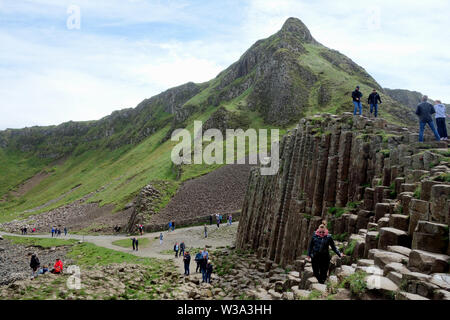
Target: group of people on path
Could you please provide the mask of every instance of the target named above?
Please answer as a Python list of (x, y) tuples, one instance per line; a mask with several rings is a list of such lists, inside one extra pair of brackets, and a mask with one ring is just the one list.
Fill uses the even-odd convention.
[[(448, 140), (448, 137), (446, 125), (446, 107), (440, 100), (436, 100), (435, 106), (428, 102), (428, 98), (425, 94), (422, 99), (421, 103), (417, 105), (415, 114), (419, 117), (419, 142), (423, 142), (423, 136), (426, 125), (428, 125), (433, 133), (437, 141), (444, 140)], [(378, 115), (378, 105), (382, 103), (380, 96), (374, 88), (368, 99), (368, 103), (370, 106), (370, 114), (374, 114), (376, 118)], [(353, 114), (356, 115), (359, 110), (359, 115), (362, 115), (362, 104), (361, 99), (363, 95), (358, 85), (352, 93), (352, 97), (354, 106), (354, 110)], [(436, 128), (431, 115), (435, 114)]]
[(175, 253), (175, 258), (184, 256), (185, 249), (186, 247), (184, 242), (182, 242), (179, 244), (176, 242), (173, 249)]
[[(56, 237), (61, 236), (61, 229), (56, 227), (52, 227), (51, 229), (51, 233), (52, 237)], [(68, 231), (67, 227), (64, 227), (64, 235), (66, 236), (68, 232)]]
[[(222, 224), (223, 219), (223, 215), (219, 213), (216, 213), (215, 216), (217, 226), (219, 229), (221, 222)], [(230, 213), (227, 218), (227, 224), (230, 225), (232, 224), (232, 216)], [(212, 225), (213, 217), (212, 213), (209, 218), (210, 220), (210, 225)]]
[(47, 265), (43, 265), (42, 269), (41, 267), (40, 269), (40, 262), (38, 257), (34, 252), (31, 257), (30, 264), (30, 266), (32, 270), (31, 275), (31, 279), (33, 279), (39, 275), (45, 274), (45, 273), (49, 272), (55, 274), (61, 274), (63, 271), (63, 263), (60, 258), (56, 258), (55, 262), (52, 269), (49, 270), (50, 263)]
[[(199, 270), (202, 274), (202, 283), (211, 283), (211, 275), (213, 271), (213, 266), (212, 262), (209, 258), (209, 254), (205, 247), (202, 251), (198, 252), (195, 257), (195, 260), (197, 264), (196, 271), (198, 274)], [(186, 264), (185, 267), (186, 269)]]

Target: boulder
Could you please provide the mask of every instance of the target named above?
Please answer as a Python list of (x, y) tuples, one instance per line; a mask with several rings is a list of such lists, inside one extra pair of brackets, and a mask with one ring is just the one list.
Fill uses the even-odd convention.
[(380, 219), (379, 219), (377, 224), (378, 232), (381, 228), (385, 227), (388, 227), (389, 225), (389, 217), (384, 217)]
[(450, 256), (430, 252), (421, 250), (414, 249), (411, 252), (409, 257), (408, 268), (413, 271), (416, 271), (428, 274), (435, 273), (445, 273), (449, 271)]
[(364, 267), (373, 266), (374, 264), (374, 260), (366, 259), (360, 259), (357, 261), (357, 265), (360, 266), (366, 266)]
[(378, 248), (383, 249), (387, 249), (388, 244), (389, 245), (398, 245), (402, 246), (409, 247), (410, 243), (410, 239), (405, 231), (400, 230), (394, 228), (386, 227), (380, 229), (380, 235), (378, 243)]
[(291, 288), (295, 298), (298, 299), (307, 298), (311, 292), (311, 291), (306, 290), (302, 290), (297, 287), (299, 286), (295, 286)]
[(393, 262), (400, 263), (407, 263), (408, 258), (400, 254), (387, 251), (380, 250), (374, 254), (374, 261), (375, 265), (381, 267), (379, 268), (383, 268), (388, 264)]
[(378, 220), (385, 216), (385, 214), (390, 214), (390, 209), (391, 207), (389, 203), (377, 203), (375, 206), (375, 221), (378, 222)]
[(439, 289), (440, 290), (435, 290), (433, 296), (433, 300), (450, 300), (450, 292), (445, 290)]
[(365, 244), (364, 257), (368, 257), (369, 250), (376, 249), (378, 245), (378, 236), (379, 232), (375, 231), (368, 231), (365, 238)]
[(268, 292), (268, 294), (273, 298), (271, 299), (277, 300), (281, 300), (282, 298), (282, 294), (277, 292), (272, 289), (271, 288)]
[(430, 282), (445, 290), (450, 291), (450, 274), (446, 273), (437, 273), (432, 275)]
[(407, 247), (401, 246), (388, 246), (387, 249), (388, 251), (401, 254), (405, 256), (409, 257), (409, 255), (411, 251), (411, 249)]
[(433, 185), (431, 189), (431, 196), (430, 203), (431, 201), (430, 210), (431, 216), (434, 221), (436, 221), (449, 224), (450, 214), (450, 206), (448, 201), (447, 201), (450, 197), (450, 185), (439, 184), (437, 185)]
[(402, 274), (394, 271), (391, 271), (385, 275), (388, 279), (395, 283), (397, 286), (401, 286), (402, 280)]
[(401, 292), (397, 292), (396, 296), (396, 300), (429, 300), (429, 299), (416, 294), (411, 293), (403, 291), (399, 291)]
[(315, 283), (313, 284), (312, 284), (310, 289), (312, 290), (316, 290), (321, 292), (322, 293), (326, 293), (327, 291), (327, 286), (325, 284)]
[(392, 262), (387, 264), (384, 266), (384, 273), (385, 277), (389, 272), (394, 272), (398, 273), (402, 276), (403, 274), (410, 273), (410, 271), (404, 264), (396, 262)]
[(398, 287), (394, 282), (387, 278), (382, 276), (376, 275), (370, 275), (365, 278), (365, 279), (368, 291), (369, 290), (375, 290), (383, 294), (389, 294), (398, 290)]

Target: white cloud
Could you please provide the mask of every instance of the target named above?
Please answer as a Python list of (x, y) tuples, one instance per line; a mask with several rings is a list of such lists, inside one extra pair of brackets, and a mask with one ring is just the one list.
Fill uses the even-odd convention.
[[(450, 4), (444, 0), (422, 2), (410, 1), (337, 1), (259, 0), (216, 2), (207, 2), (164, 0), (152, 1), (136, 0), (122, 1), (56, 0), (10, 1), (0, 0), (0, 95), (2, 99), (0, 106), (0, 128), (55, 124), (70, 120), (98, 119), (119, 108), (134, 107), (142, 100), (174, 86), (190, 81), (203, 82), (212, 79), (222, 70), (238, 59), (255, 41), (269, 36), (279, 30), (286, 19), (292, 16), (300, 18), (318, 41), (345, 54), (366, 69), (384, 87), (416, 90), (445, 101), (450, 101), (450, 85), (448, 75), (450, 71), (450, 42), (446, 41), (449, 37), (450, 23), (446, 16), (450, 10)], [(71, 3), (81, 7), (81, 30), (74, 31), (66, 30), (67, 8)], [(375, 21), (379, 12), (380, 21)], [(376, 17), (367, 16), (372, 12)]]

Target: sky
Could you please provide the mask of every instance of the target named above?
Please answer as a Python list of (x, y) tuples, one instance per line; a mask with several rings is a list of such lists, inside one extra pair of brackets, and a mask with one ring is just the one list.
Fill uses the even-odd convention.
[(315, 39), (327, 47), (340, 51), (364, 68), (384, 87), (419, 91), (450, 104), (450, 2), (446, 0), (410, 1), (395, 0), (368, 1), (238, 0), (208, 1), (190, 0), (0, 0), (0, 130), (38, 125), (55, 125), (68, 121), (97, 120), (119, 109), (134, 107), (143, 100), (175, 86), (191, 81), (198, 83), (208, 81), (239, 58), (253, 43), (277, 32), (288, 17), (297, 17), (307, 25)]

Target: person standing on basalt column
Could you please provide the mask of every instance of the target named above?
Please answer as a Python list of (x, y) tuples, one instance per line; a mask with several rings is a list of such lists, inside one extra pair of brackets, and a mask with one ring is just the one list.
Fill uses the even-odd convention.
[(317, 279), (319, 283), (324, 284), (326, 280), (329, 267), (330, 260), (329, 245), (331, 248), (339, 257), (345, 256), (336, 247), (332, 238), (325, 226), (326, 225), (321, 224), (313, 236), (310, 242), (308, 249), (308, 254), (307, 260), (311, 260), (314, 275)]
[(376, 118), (378, 114), (378, 103), (382, 103), (381, 99), (379, 95), (376, 90), (377, 89), (373, 89), (373, 92), (369, 95), (368, 99), (368, 103), (370, 106), (370, 114), (374, 113), (374, 117)]
[(358, 85), (355, 90), (355, 91), (352, 92), (352, 96), (354, 107), (354, 113), (352, 114), (356, 115), (357, 111), (358, 107), (359, 109), (359, 115), (362, 115), (362, 107), (361, 98), (363, 95), (360, 90), (360, 88)]
[(419, 118), (419, 142), (423, 142), (424, 130), (426, 125), (429, 124), (428, 125), (434, 134), (437, 141), (440, 141), (441, 138), (435, 128), (432, 117), (432, 114), (436, 113), (435, 109), (434, 109), (433, 105), (427, 102), (428, 98), (429, 97), (425, 95), (422, 99), (422, 102), (417, 106), (416, 110), (416, 114)]
[(447, 118), (446, 111), (446, 106), (442, 104), (440, 100), (436, 100), (436, 105), (434, 105), (434, 108), (436, 112), (435, 118), (436, 120), (437, 129), (438, 133), (441, 138), (441, 140), (448, 140), (447, 130), (446, 125), (446, 116)]

